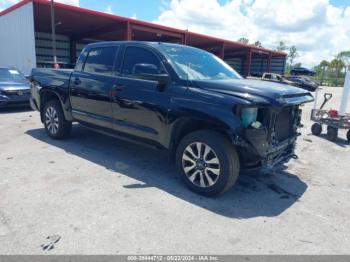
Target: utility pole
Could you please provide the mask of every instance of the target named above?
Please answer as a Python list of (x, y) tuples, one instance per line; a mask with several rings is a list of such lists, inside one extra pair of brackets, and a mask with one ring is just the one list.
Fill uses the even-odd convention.
[(56, 40), (55, 25), (56, 27), (55, 21), (54, 4), (54, 0), (51, 0), (51, 23), (52, 37), (52, 41), (53, 57), (54, 63), (56, 66), (57, 62), (56, 47)]

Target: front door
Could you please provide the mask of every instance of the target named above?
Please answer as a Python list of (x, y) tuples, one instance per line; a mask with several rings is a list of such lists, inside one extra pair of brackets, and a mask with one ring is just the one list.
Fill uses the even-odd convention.
[[(92, 48), (86, 51), (79, 60), (76, 69), (71, 77), (70, 90), (70, 96), (72, 108), (72, 113), (75, 118), (81, 121), (104, 127), (111, 128), (113, 127), (112, 121), (113, 117), (111, 102), (111, 90), (115, 82), (114, 69), (118, 48), (118, 46), (103, 46), (101, 47)], [(79, 61), (83, 59), (86, 61)]]
[(121, 70), (121, 74), (116, 81), (116, 92), (113, 101), (113, 108), (114, 126), (115, 130), (144, 139), (156, 141), (161, 144), (164, 141), (166, 132), (167, 111), (170, 99), (169, 91), (167, 87), (163, 89), (159, 89), (159, 83), (156, 81), (142, 79), (135, 74), (135, 65), (144, 64), (154, 66), (155, 70), (161, 74), (165, 72), (164, 68), (159, 58), (151, 51), (143, 47), (129, 46), (125, 48), (124, 61)]

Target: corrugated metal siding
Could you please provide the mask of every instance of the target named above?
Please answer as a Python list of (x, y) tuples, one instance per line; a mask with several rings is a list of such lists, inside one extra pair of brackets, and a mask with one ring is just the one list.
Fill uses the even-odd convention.
[(251, 67), (251, 74), (262, 74), (266, 72), (268, 72), (268, 60), (267, 58), (259, 57), (254, 57), (252, 58)]
[[(52, 39), (51, 34), (39, 32), (35, 32), (35, 44), (38, 67), (42, 63), (46, 61), (53, 62)], [(56, 34), (56, 50), (57, 58), (58, 62), (70, 63), (70, 38), (64, 35)]]
[(284, 75), (286, 59), (286, 57), (272, 57), (271, 64), (271, 72), (279, 74)]
[(32, 68), (36, 66), (35, 48), (34, 29), (33, 5), (31, 2), (19, 8), (0, 17), (0, 34), (1, 38), (0, 43), (0, 66), (11, 66), (16, 67), (25, 74), (30, 74)]
[(229, 59), (225, 59), (225, 62), (228, 64), (240, 74), (243, 75), (244, 71), (243, 60), (242, 58), (231, 58)]

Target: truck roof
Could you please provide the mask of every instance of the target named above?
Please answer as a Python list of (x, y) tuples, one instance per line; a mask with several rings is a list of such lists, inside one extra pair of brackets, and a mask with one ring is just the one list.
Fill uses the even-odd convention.
[(175, 47), (175, 46), (179, 47), (183, 47), (194, 48), (196, 47), (187, 46), (179, 44), (170, 43), (162, 42), (157, 42), (139, 41), (100, 41), (102, 42), (91, 43), (86, 46), (93, 47), (104, 46), (110, 44), (133, 44), (149, 46), (155, 47), (160, 45), (165, 46), (170, 46)]

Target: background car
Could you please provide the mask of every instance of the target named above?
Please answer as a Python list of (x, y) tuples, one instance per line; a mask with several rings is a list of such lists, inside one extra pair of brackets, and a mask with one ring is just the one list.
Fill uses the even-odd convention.
[(295, 84), (294, 85), (312, 92), (316, 91), (316, 90), (319, 86), (320, 85), (316, 82), (305, 76), (290, 76), (284, 78), (291, 82)]
[(29, 105), (30, 91), (30, 87), (29, 82), (23, 74), (19, 70), (15, 68), (5, 67), (0, 67), (0, 107), (11, 106)]
[(316, 74), (315, 71), (302, 67), (296, 67), (292, 69), (290, 73), (292, 74), (290, 75), (301, 75), (314, 76)]

